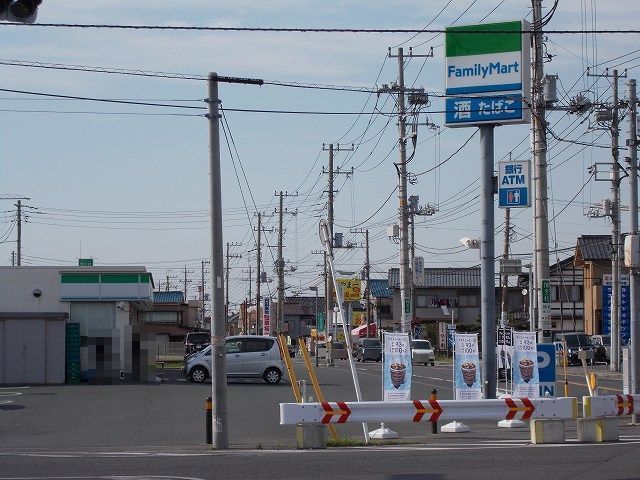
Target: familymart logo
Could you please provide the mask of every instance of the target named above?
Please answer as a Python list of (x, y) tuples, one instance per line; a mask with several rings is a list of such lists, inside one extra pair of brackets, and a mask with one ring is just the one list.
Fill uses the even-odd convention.
[(447, 67), (448, 77), (480, 77), (484, 79), (488, 76), (497, 75), (506, 75), (514, 73), (517, 74), (520, 72), (520, 65), (518, 60), (506, 64), (499, 61), (492, 63), (485, 64), (477, 63), (470, 67), (460, 67), (454, 64)]

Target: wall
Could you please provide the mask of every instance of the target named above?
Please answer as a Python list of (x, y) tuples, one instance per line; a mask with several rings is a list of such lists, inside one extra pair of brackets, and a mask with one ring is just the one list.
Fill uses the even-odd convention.
[[(9, 312), (52, 313), (69, 312), (69, 303), (61, 302), (59, 298), (59, 267), (0, 267), (0, 311)], [(41, 290), (42, 294), (39, 298), (34, 297), (33, 292), (35, 288)]]

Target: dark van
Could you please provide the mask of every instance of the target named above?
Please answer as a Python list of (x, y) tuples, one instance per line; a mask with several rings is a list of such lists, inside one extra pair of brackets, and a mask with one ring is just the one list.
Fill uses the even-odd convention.
[[(590, 336), (584, 333), (576, 332), (568, 332), (564, 333), (557, 333), (554, 338), (554, 342), (561, 342), (566, 343), (567, 354), (567, 360), (569, 365), (580, 364), (581, 362), (578, 356), (578, 352), (581, 350), (593, 352), (591, 358), (594, 358), (596, 348), (592, 341)], [(593, 360), (589, 361), (593, 364)]]
[(191, 332), (186, 334), (185, 341), (185, 358), (194, 352), (198, 352), (202, 350), (210, 344), (210, 332)]

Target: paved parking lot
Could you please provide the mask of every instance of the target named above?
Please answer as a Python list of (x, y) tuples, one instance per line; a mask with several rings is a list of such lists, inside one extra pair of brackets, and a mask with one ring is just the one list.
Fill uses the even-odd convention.
[[(0, 447), (4, 449), (67, 449), (125, 447), (145, 448), (202, 446), (205, 438), (204, 401), (211, 393), (211, 383), (199, 385), (186, 382), (179, 370), (167, 370), (164, 383), (107, 385), (75, 385), (8, 387), (0, 388)], [(269, 386), (258, 380), (238, 380), (228, 382), (230, 441), (233, 447), (256, 448), (295, 447), (294, 427), (279, 425), (279, 403), (294, 401), (289, 381), (285, 379), (279, 385)], [(432, 388), (437, 388), (441, 399), (452, 399), (451, 365), (415, 366), (413, 382), (413, 398), (428, 398)], [(356, 399), (348, 363), (336, 360), (336, 366), (318, 368), (318, 376), (327, 399), (349, 401)], [(464, 441), (523, 440), (528, 439), (528, 429), (513, 431), (498, 430), (494, 422), (469, 423), (474, 431), (464, 436)], [(380, 363), (366, 363), (357, 365), (364, 400), (377, 400), (381, 398)], [(451, 436), (440, 434), (436, 438), (430, 434), (430, 424), (407, 424), (390, 425), (403, 439), (423, 443), (450, 441)], [(571, 368), (569, 380), (570, 395), (585, 395), (584, 379), (579, 368)], [(344, 437), (362, 438), (362, 427), (358, 424), (339, 425), (339, 432)], [(619, 380), (602, 380), (614, 394), (619, 392)], [(296, 359), (296, 369), (301, 377), (304, 370), (300, 361)], [(310, 385), (306, 395), (314, 395)], [(369, 425), (371, 431), (379, 425)]]

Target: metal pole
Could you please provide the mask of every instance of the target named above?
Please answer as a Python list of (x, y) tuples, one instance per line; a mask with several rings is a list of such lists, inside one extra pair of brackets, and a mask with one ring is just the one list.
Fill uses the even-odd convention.
[(255, 334), (262, 335), (260, 318), (261, 298), (261, 233), (262, 229), (261, 218), (261, 213), (258, 213), (257, 238), (257, 264), (256, 287), (256, 323)]
[[(226, 244), (226, 252), (225, 275), (225, 322), (229, 318), (228, 314), (229, 300), (229, 271), (230, 245), (228, 241)], [(204, 291), (204, 262), (202, 262), (203, 293)], [(203, 300), (203, 312), (204, 310), (204, 298)]]
[(22, 250), (21, 245), (22, 244), (21, 237), (21, 226), (22, 222), (21, 205), (21, 200), (18, 200), (17, 203), (17, 258), (17, 266), (21, 266), (21, 261), (22, 257), (21, 250)]
[(620, 371), (620, 311), (619, 307), (620, 289), (620, 195), (620, 172), (618, 142), (619, 132), (618, 99), (618, 70), (613, 69), (613, 86), (612, 135), (612, 172), (611, 191), (612, 203), (611, 207), (612, 223), (612, 286), (611, 309), (611, 352), (610, 371), (615, 372)]
[[(503, 265), (501, 269), (502, 276), (501, 309), (500, 326), (506, 329), (508, 317), (508, 275), (504, 270), (505, 266)], [(509, 256), (510, 219), (510, 208), (505, 208), (505, 220), (504, 241), (503, 260), (508, 260)]]
[(401, 310), (402, 314), (401, 319), (401, 332), (406, 333), (410, 331), (410, 325), (412, 317), (412, 311), (410, 285), (409, 244), (407, 193), (406, 152), (406, 124), (405, 119), (406, 113), (404, 91), (404, 63), (403, 48), (398, 48), (398, 66), (399, 70), (398, 85), (398, 97), (397, 101), (398, 115), (400, 160), (397, 166), (399, 185), (398, 191), (399, 205), (400, 235), (400, 276)]
[(318, 319), (318, 286), (316, 286), (315, 289), (315, 308), (316, 328), (315, 351), (315, 366), (318, 367), (319, 365), (318, 352), (319, 354), (318, 343), (319, 338)]
[(410, 277), (410, 287), (411, 309), (412, 314), (411, 321), (412, 322), (409, 331), (410, 335), (413, 336), (413, 324), (415, 308), (415, 290), (414, 277), (413, 273), (415, 268), (415, 213), (409, 208), (410, 223), (411, 227), (410, 252)]
[(282, 333), (284, 324), (283, 320), (285, 296), (284, 293), (285, 289), (284, 280), (284, 270), (283, 247), (283, 192), (279, 191), (279, 225), (277, 259), (278, 284), (277, 291), (278, 302), (277, 305), (277, 314), (276, 329), (278, 333)]
[(210, 73), (208, 80), (209, 94), (208, 98), (209, 108), (210, 156), (210, 221), (211, 243), (211, 322), (212, 367), (213, 431), (213, 447), (217, 449), (228, 449), (229, 445), (226, 370), (224, 305), (223, 245), (222, 222), (221, 181), (219, 130), (219, 106), (217, 73)]
[(481, 307), (482, 357), (482, 379), (484, 390), (484, 398), (491, 399), (496, 397), (496, 361), (495, 357), (496, 335), (495, 294), (495, 276), (494, 211), (494, 184), (493, 180), (494, 172), (494, 125), (489, 125), (480, 125), (481, 169), (481, 243), (480, 247), (481, 261), (481, 291), (482, 303)]
[(533, 10), (533, 72), (532, 93), (533, 113), (532, 117), (534, 169), (535, 203), (534, 215), (535, 241), (534, 249), (536, 266), (535, 271), (535, 285), (537, 297), (538, 315), (538, 342), (543, 343), (551, 343), (551, 322), (549, 309), (543, 303), (542, 280), (550, 279), (549, 254), (547, 176), (547, 151), (545, 109), (545, 105), (543, 93), (543, 34), (540, 26), (542, 15), (542, 0), (532, 0)]
[[(631, 79), (627, 81), (628, 91), (628, 103), (629, 117), (628, 132), (630, 193), (629, 201), (630, 205), (630, 232), (635, 235), (639, 234), (638, 223), (638, 180), (637, 135), (637, 107), (636, 80)], [(637, 345), (640, 340), (640, 320), (638, 316), (640, 312), (640, 295), (638, 291), (640, 284), (637, 269), (630, 269), (630, 331), (631, 345), (630, 350), (631, 382), (632, 394), (640, 394), (640, 386), (637, 378), (640, 373), (640, 349)], [(632, 423), (638, 424), (638, 414), (634, 413), (632, 417)]]
[[(328, 191), (328, 225), (330, 237), (329, 250), (330, 254), (333, 255), (334, 235), (334, 147), (331, 143), (329, 146), (328, 173), (329, 182)], [(324, 341), (328, 342), (329, 323), (334, 324), (335, 315), (334, 314), (334, 305), (331, 284), (328, 279), (327, 262), (327, 256), (325, 251), (325, 266), (326, 290), (326, 296), (325, 300), (326, 304), (325, 321), (327, 328), (327, 335)], [(327, 344), (327, 365), (333, 365), (330, 346)], [(337, 334), (334, 326), (333, 331), (333, 335)]]

